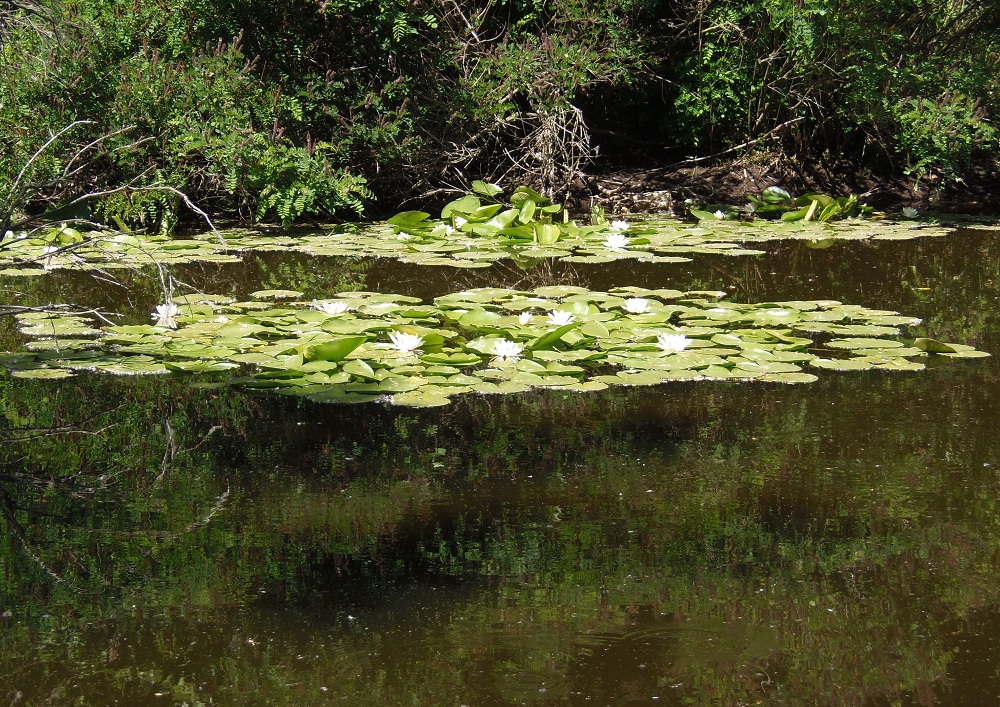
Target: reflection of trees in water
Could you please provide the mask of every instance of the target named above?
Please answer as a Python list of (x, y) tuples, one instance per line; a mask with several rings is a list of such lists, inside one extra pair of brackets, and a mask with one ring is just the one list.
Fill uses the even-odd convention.
[[(992, 472), (969, 470), (996, 455), (996, 441), (949, 426), (958, 405), (984, 420), (993, 412), (988, 390), (966, 373), (944, 371), (925, 377), (868, 376), (821, 381), (811, 390), (762, 386), (676, 386), (569, 396), (559, 392), (463, 399), (443, 411), (402, 411), (377, 406), (329, 407), (188, 388), (176, 381), (78, 380), (39, 406), (49, 388), (35, 384), (6, 390), (3, 470), (31, 476), (5, 477), (3, 489), (29, 546), (52, 569), (84, 590), (79, 596), (54, 582), (14, 538), (2, 551), (9, 582), (2, 599), (31, 630), (7, 635), (0, 667), (6, 674), (29, 654), (53, 671), (92, 677), (91, 685), (145, 695), (129, 675), (144, 665), (155, 687), (181, 694), (177, 676), (219, 691), (235, 682), (288, 695), (285, 684), (338, 684), (341, 695), (377, 695), (389, 704), (461, 685), (475, 702), (509, 703), (524, 686), (541, 680), (563, 695), (620, 696), (625, 685), (647, 691), (684, 683), (672, 693), (728, 701), (781, 692), (827, 704), (845, 684), (858, 699), (924, 688), (944, 673), (950, 653), (938, 625), (997, 599), (981, 569), (991, 558), (997, 533)], [(118, 657), (96, 675), (92, 657), (113, 645)], [(127, 658), (123, 640), (149, 646), (141, 657)], [(14, 442), (27, 428), (60, 432)], [(62, 614), (58, 635), (39, 617)], [(188, 616), (187, 628), (169, 616), (180, 609)], [(712, 624), (714, 632), (694, 634), (688, 628)], [(923, 403), (930, 390), (938, 392), (933, 409)], [(55, 641), (39, 654), (37, 638)], [(200, 638), (221, 631), (229, 641)], [(97, 401), (122, 400), (107, 410)], [(287, 616), (276, 625), (271, 610)]]

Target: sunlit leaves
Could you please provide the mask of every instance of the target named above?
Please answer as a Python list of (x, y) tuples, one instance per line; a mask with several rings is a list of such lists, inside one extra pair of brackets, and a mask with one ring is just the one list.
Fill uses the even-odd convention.
[(334, 299), (343, 306), (323, 306), (332, 300), (296, 301), (297, 292), (272, 290), (254, 293), (261, 298), (238, 302), (226, 296), (192, 295), (177, 298), (177, 329), (145, 324), (94, 328), (78, 314), (28, 313), (19, 316), (33, 353), (8, 356), (1, 363), (20, 377), (56, 378), (81, 370), (121, 375), (238, 373), (229, 382), (252, 390), (275, 391), (327, 402), (363, 402), (386, 399), (397, 405), (444, 406), (451, 396), (471, 392), (501, 394), (542, 387), (585, 392), (612, 386), (654, 385), (674, 381), (715, 380), (805, 383), (817, 379), (808, 369), (909, 371), (922, 369), (928, 356), (968, 358), (988, 355), (966, 346), (919, 338), (911, 344), (901, 338), (900, 326), (919, 323), (910, 317), (829, 300), (792, 301), (745, 304), (725, 301), (723, 292), (628, 288), (597, 292), (574, 286), (548, 286), (529, 291), (490, 288), (463, 290), (425, 304), (413, 297), (367, 292), (341, 292)]

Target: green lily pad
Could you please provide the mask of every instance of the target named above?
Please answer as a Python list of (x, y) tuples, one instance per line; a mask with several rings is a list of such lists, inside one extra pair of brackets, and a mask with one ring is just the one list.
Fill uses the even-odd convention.
[(294, 290), (274, 289), (272, 290), (261, 290), (251, 293), (250, 297), (257, 299), (293, 299), (301, 297), (304, 293)]
[(808, 363), (813, 367), (839, 371), (860, 370), (869, 370), (875, 366), (872, 362), (860, 359), (828, 359), (816, 358)]
[(418, 390), (415, 391), (402, 393), (392, 396), (391, 401), (393, 405), (409, 407), (436, 407), (449, 405), (452, 401), (448, 397)]
[(36, 368), (32, 369), (16, 369), (10, 373), (14, 377), (28, 379), (47, 379), (52, 380), (73, 377), (74, 373), (68, 370), (61, 369), (41, 368)]
[(956, 349), (950, 345), (941, 342), (933, 339), (920, 337), (914, 340), (913, 345), (914, 347), (931, 354), (956, 353)]

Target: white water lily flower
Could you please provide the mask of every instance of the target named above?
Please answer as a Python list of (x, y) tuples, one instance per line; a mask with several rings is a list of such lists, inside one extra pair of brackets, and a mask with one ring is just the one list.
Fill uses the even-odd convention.
[(407, 354), (414, 354), (424, 341), (423, 337), (419, 335), (395, 331), (390, 331), (389, 336), (392, 342), (393, 347), (399, 352)]
[(495, 360), (516, 362), (520, 357), (524, 347), (520, 344), (506, 339), (497, 339), (493, 345), (493, 351), (496, 356)]
[(610, 230), (618, 232), (626, 231), (630, 228), (630, 224), (624, 220), (613, 220), (610, 224)]
[(335, 316), (345, 313), (350, 307), (346, 302), (340, 301), (328, 301), (324, 300), (316, 304), (315, 308), (327, 314)]
[(641, 314), (649, 310), (649, 301), (644, 298), (628, 298), (623, 304), (621, 308), (625, 311), (631, 314)]
[(524, 311), (519, 314), (518, 318), (519, 324), (526, 325), (530, 323), (533, 317), (532, 313), (529, 311)]
[(556, 326), (563, 326), (574, 321), (575, 317), (570, 312), (563, 310), (552, 310), (548, 316), (549, 323)]
[(441, 223), (433, 228), (431, 231), (431, 235), (436, 236), (449, 236), (453, 234), (457, 231), (452, 225), (445, 223)]
[(173, 329), (177, 328), (176, 316), (180, 315), (180, 308), (171, 302), (157, 305), (151, 316), (155, 321), (154, 325)]
[(681, 334), (672, 334), (660, 333), (657, 338), (657, 345), (665, 352), (677, 352), (685, 350), (691, 341)]
[(606, 238), (603, 245), (609, 250), (619, 252), (624, 251), (629, 243), (629, 238), (620, 233), (611, 233)]
[(43, 247), (43, 254), (49, 254), (57, 252), (60, 247), (52, 245), (48, 245)]
[(911, 219), (915, 218), (919, 215), (919, 211), (915, 208), (911, 207), (904, 207), (902, 210), (902, 215), (906, 218)]
[(726, 217), (725, 213), (721, 210), (717, 210), (713, 215), (716, 219), (722, 220)]

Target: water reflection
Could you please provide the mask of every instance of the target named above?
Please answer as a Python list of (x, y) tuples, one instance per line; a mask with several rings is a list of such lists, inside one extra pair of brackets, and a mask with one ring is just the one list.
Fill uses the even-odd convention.
[[(0, 567), (0, 698), (27, 704), (51, 703), (396, 704), (980, 704), (998, 700), (996, 631), (1000, 445), (989, 424), (1000, 415), (996, 358), (952, 363), (917, 374), (873, 372), (824, 376), (813, 386), (682, 384), (581, 395), (549, 390), (508, 397), (467, 397), (436, 410), (328, 406), (187, 386), (183, 379), (128, 380), (81, 377), (57, 385), (0, 378), (0, 479), (3, 507)], [(692, 267), (577, 268), (574, 276), (585, 286), (733, 287), (733, 298), (757, 300), (823, 295), (923, 316), (934, 333), (997, 353), (997, 241), (972, 234), (932, 241), (839, 245), (820, 251), (780, 244), (765, 258), (699, 261)], [(346, 281), (430, 297), (448, 284), (425, 270), (381, 261), (315, 279), (317, 294)], [(259, 273), (301, 265), (267, 256)]]

